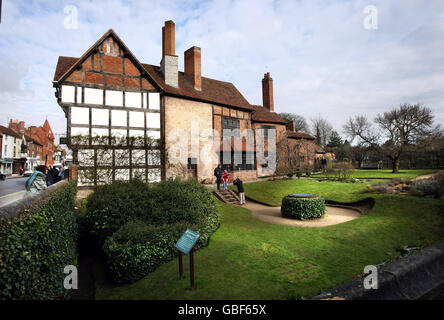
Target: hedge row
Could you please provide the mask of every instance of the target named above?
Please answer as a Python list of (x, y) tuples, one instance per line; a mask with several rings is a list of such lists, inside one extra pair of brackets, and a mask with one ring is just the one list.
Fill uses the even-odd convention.
[(312, 198), (298, 198), (287, 196), (282, 199), (281, 212), (282, 216), (289, 218), (301, 220), (305, 220), (318, 218), (322, 217), (325, 213), (325, 203), (324, 199), (320, 197)]
[(113, 280), (118, 283), (129, 283), (137, 281), (156, 269), (160, 265), (173, 259), (177, 256), (177, 250), (174, 245), (187, 228), (199, 232), (201, 235), (193, 250), (197, 250), (208, 245), (210, 235), (219, 227), (217, 216), (208, 217), (208, 221), (206, 224), (198, 225), (185, 222), (180, 222), (168, 225), (158, 226), (147, 225), (142, 221), (133, 221), (126, 224), (113, 235), (107, 239), (104, 245), (104, 251), (107, 258), (108, 271)]
[(201, 236), (195, 250), (207, 245), (211, 234), (219, 227), (219, 218), (215, 202), (210, 191), (195, 180), (182, 181), (178, 180), (170, 180), (151, 185), (136, 180), (129, 182), (117, 182), (110, 185), (97, 187), (96, 191), (88, 198), (86, 220), (91, 232), (97, 239), (102, 246), (107, 260), (107, 268), (111, 277), (115, 282), (122, 283), (135, 282), (156, 269), (159, 265), (173, 259), (177, 253), (174, 245), (187, 228), (199, 232)]
[(64, 267), (68, 265), (76, 265), (77, 257), (77, 238), (78, 226), (75, 211), (76, 182), (73, 181), (51, 194), (51, 198), (40, 205), (26, 210), (13, 218), (0, 220), (0, 299), (65, 299), (70, 298), (70, 291), (63, 288), (63, 280), (68, 275), (63, 273)]

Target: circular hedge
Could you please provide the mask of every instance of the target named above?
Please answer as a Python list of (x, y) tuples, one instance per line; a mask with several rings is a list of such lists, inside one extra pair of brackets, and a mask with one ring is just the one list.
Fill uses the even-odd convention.
[(325, 213), (325, 202), (323, 198), (317, 195), (313, 194), (292, 194), (283, 198), (282, 202), (281, 211), (282, 216), (288, 218), (302, 220), (321, 218)]

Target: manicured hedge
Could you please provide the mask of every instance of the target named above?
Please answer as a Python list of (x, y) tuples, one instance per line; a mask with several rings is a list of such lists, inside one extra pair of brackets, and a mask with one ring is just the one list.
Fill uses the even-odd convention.
[[(210, 191), (195, 180), (184, 181), (178, 180), (169, 180), (148, 186), (139, 181), (120, 183), (116, 186), (99, 187), (97, 192), (89, 197), (87, 206), (88, 210), (95, 208), (86, 214), (91, 231), (99, 240), (104, 239), (102, 246), (107, 260), (107, 268), (111, 277), (115, 282), (122, 283), (134, 282), (145, 276), (156, 269), (159, 265), (173, 259), (177, 253), (174, 245), (187, 228), (198, 231), (201, 236), (195, 250), (207, 245), (211, 234), (219, 227), (219, 218), (215, 202)], [(120, 218), (118, 209), (123, 213)], [(132, 202), (125, 204), (118, 201)], [(99, 204), (104, 205), (101, 209)]]
[(201, 234), (201, 236), (193, 249), (197, 250), (207, 245), (211, 234), (217, 227), (213, 220), (213, 225), (210, 221), (207, 225), (212, 227), (211, 233), (205, 230), (206, 224), (199, 225), (182, 222), (166, 225), (158, 226), (148, 225), (141, 221), (133, 221), (128, 223), (124, 226), (111, 237), (107, 239), (104, 245), (104, 251), (107, 258), (107, 262), (109, 274), (113, 280), (118, 283), (130, 283), (139, 280), (157, 268), (161, 264), (171, 260), (177, 256), (177, 250), (174, 245), (187, 228), (197, 231)]
[(322, 217), (325, 213), (325, 203), (324, 199), (320, 197), (300, 198), (285, 196), (282, 201), (281, 212), (282, 216), (289, 218), (301, 220), (313, 219)]
[(96, 187), (93, 194), (88, 197), (87, 206), (87, 211), (85, 219), (85, 223), (91, 234), (97, 238), (102, 245), (106, 238), (110, 236), (126, 223), (137, 218), (143, 219), (150, 215), (151, 207), (149, 200), (148, 185), (138, 180), (130, 182), (117, 181), (111, 184)]
[(69, 299), (71, 292), (63, 288), (63, 280), (68, 275), (63, 272), (65, 265), (76, 265), (77, 259), (77, 236), (78, 228), (75, 211), (76, 182), (73, 181), (52, 194), (50, 199), (35, 207), (28, 209), (11, 219), (4, 219), (0, 221), (0, 299)]

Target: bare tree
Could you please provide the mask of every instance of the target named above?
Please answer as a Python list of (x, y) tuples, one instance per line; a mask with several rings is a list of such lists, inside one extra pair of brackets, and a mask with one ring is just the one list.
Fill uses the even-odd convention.
[(333, 130), (333, 126), (325, 119), (324, 119), (320, 116), (316, 117), (318, 118), (312, 118), (311, 120), (312, 124), (312, 128), (311, 132), (316, 138), (316, 143), (322, 147), (325, 148), (327, 144), (329, 138)]
[(284, 119), (287, 121), (287, 129), (289, 129), (288, 124), (289, 122), (294, 121), (295, 121), (296, 125), (296, 128), (295, 128), (297, 132), (309, 132), (309, 127), (307, 122), (305, 118), (302, 116), (292, 113), (280, 113), (279, 115)]
[(396, 108), (382, 114), (378, 114), (374, 120), (377, 128), (364, 116), (361, 115), (354, 118), (350, 118), (344, 126), (344, 131), (353, 139), (357, 137), (364, 144), (378, 151), (387, 157), (392, 161), (392, 172), (396, 174), (399, 170), (399, 164), (400, 158), (403, 152), (413, 150), (419, 146), (419, 142), (440, 134), (441, 130), (439, 126), (433, 127), (433, 117), (432, 110), (418, 103), (414, 105), (403, 104)]

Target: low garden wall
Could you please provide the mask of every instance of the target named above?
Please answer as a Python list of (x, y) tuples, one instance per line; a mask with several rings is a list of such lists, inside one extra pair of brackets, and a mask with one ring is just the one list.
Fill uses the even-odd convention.
[(71, 292), (63, 287), (64, 278), (68, 275), (63, 272), (66, 265), (76, 265), (77, 259), (77, 243), (78, 225), (75, 211), (76, 181), (61, 181), (36, 194), (26, 197), (0, 209), (0, 299), (69, 299)]
[(363, 286), (363, 279), (358, 279), (341, 285), (333, 289), (314, 298), (315, 299), (332, 299), (337, 298), (349, 300), (407, 300), (432, 299), (436, 296), (444, 293), (444, 240), (399, 259), (392, 263), (378, 267), (378, 289), (365, 289)]

